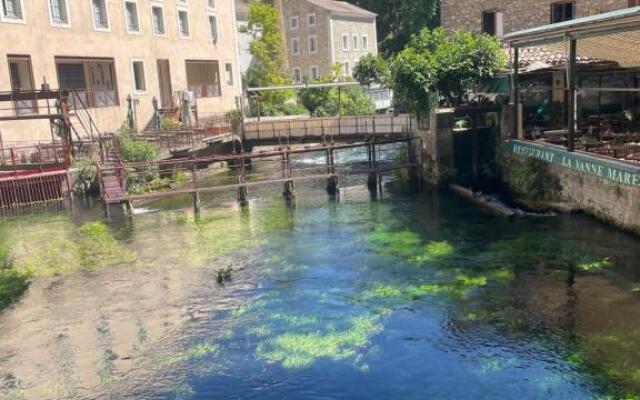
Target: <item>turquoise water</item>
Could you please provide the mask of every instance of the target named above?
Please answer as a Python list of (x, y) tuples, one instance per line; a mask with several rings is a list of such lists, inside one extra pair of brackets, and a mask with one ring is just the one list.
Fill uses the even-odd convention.
[[(296, 204), (287, 207), (275, 192), (254, 193), (248, 209), (239, 209), (235, 203), (205, 202), (201, 218), (195, 218), (186, 203), (158, 202), (132, 217), (104, 226), (99, 206), (77, 207), (75, 211), (9, 218), (2, 223), (3, 244), (8, 248), (14, 270), (29, 274), (30, 287), (0, 314), (0, 393), (3, 398), (29, 399), (60, 398), (169, 399), (295, 399), (614, 399), (633, 398), (640, 392), (640, 241), (583, 216), (527, 217), (510, 221), (488, 214), (462, 199), (435, 190), (412, 196), (391, 187), (379, 201), (371, 201), (365, 188), (346, 182), (340, 201), (327, 201), (322, 185), (299, 186)], [(230, 280), (219, 283), (220, 270), (231, 271)]]

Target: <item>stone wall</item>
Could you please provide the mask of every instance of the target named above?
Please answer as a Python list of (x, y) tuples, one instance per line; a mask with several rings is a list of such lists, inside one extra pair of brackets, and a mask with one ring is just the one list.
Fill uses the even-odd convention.
[[(443, 0), (441, 7), (441, 20), (443, 27), (449, 30), (463, 29), (474, 32), (480, 32), (482, 27), (481, 16), (484, 11), (502, 11), (504, 20), (504, 34), (519, 30), (549, 24), (551, 20), (551, 5), (558, 0)], [(582, 17), (628, 7), (628, 0), (574, 0), (576, 17)]]
[(602, 220), (629, 231), (640, 233), (640, 188), (632, 187), (618, 184), (599, 178), (582, 174), (553, 164), (550, 168), (552, 175), (558, 178), (562, 187), (562, 197), (584, 211)]

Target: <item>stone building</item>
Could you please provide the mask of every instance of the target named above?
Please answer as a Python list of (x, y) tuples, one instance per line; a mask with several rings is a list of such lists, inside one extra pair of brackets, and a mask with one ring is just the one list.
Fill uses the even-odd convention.
[[(0, 63), (0, 91), (38, 90), (45, 81), (51, 88), (74, 89), (87, 106), (98, 127), (105, 131), (114, 131), (125, 121), (127, 113), (127, 97), (132, 96), (138, 127), (146, 126), (152, 115), (152, 98), (157, 98), (162, 108), (173, 108), (181, 91), (191, 91), (195, 94), (199, 116), (205, 118), (236, 108), (236, 98), (241, 93), (234, 0), (0, 0), (0, 55), (5, 61)], [(0, 130), (3, 141), (50, 139), (48, 123), (22, 122), (0, 122)], [(37, 113), (37, 109), (21, 108), (20, 113)]]
[(342, 74), (346, 77), (350, 77), (354, 67), (363, 55), (377, 53), (376, 14), (345, 2), (330, 0), (276, 0), (275, 3), (280, 12), (282, 28), (286, 45), (286, 69), (295, 82), (311, 81), (331, 72), (334, 65), (338, 62), (342, 67)]
[(498, 36), (520, 30), (572, 19), (640, 5), (640, 0), (578, 0), (568, 1), (546, 0), (441, 0), (441, 20), (442, 26), (449, 30), (463, 29), (473, 32), (484, 32)]

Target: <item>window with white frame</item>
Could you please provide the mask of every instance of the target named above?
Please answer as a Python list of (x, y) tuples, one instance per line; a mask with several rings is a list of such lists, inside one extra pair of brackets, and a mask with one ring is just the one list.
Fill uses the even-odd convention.
[(349, 49), (349, 38), (347, 34), (343, 34), (342, 37), (342, 47), (343, 51), (348, 51)]
[(294, 82), (297, 83), (301, 83), (302, 81), (301, 71), (300, 68), (293, 68), (293, 72)]
[(218, 40), (218, 30), (217, 17), (214, 15), (209, 15), (208, 17), (209, 35), (209, 39), (213, 41), (214, 44), (217, 44)]
[(24, 15), (21, 0), (2, 0), (2, 20), (9, 22), (20, 22), (24, 21)]
[(70, 25), (68, 9), (67, 4), (67, 0), (49, 0), (49, 5), (50, 21), (52, 25), (57, 26), (68, 26)]
[(164, 35), (166, 32), (165, 28), (164, 13), (163, 7), (159, 5), (152, 5), (151, 9), (152, 15), (152, 27), (154, 35)]
[(308, 41), (308, 52), (312, 54), (317, 53), (318, 48), (317, 45), (317, 38), (314, 34), (313, 36), (309, 36)]
[(363, 35), (362, 38), (362, 50), (368, 50), (368, 37), (367, 35)]
[(299, 27), (299, 17), (297, 16), (293, 16), (291, 17), (290, 18), (290, 30), (297, 30)]
[(315, 13), (309, 13), (307, 16), (307, 26), (310, 27), (315, 27), (316, 25), (316, 20), (317, 18)]
[(320, 75), (319, 70), (317, 66), (311, 66), (310, 69), (310, 77), (312, 80), (316, 80), (319, 79)]
[(109, 30), (109, 24), (108, 11), (107, 7), (106, 0), (92, 0), (92, 11), (94, 26), (95, 29), (100, 30)]
[(137, 6), (137, 2), (133, 0), (125, 0), (124, 4), (125, 8), (125, 18), (126, 28), (128, 33), (139, 33), (140, 31), (138, 12)]
[(300, 53), (300, 47), (299, 38), (292, 38), (291, 41), (291, 49), (292, 55), (299, 55)]
[(228, 86), (234, 86), (233, 67), (231, 63), (225, 63), (226, 82)]
[(359, 39), (358, 35), (353, 35), (352, 40), (352, 47), (354, 51), (359, 49)]
[(135, 92), (146, 92), (147, 88), (146, 78), (145, 73), (145, 66), (143, 60), (132, 60), (132, 70), (134, 89)]
[(185, 38), (189, 38), (190, 36), (189, 15), (187, 10), (178, 10), (178, 23), (179, 33), (180, 37)]
[(207, 4), (208, 8), (213, 9), (215, 9), (215, 0), (207, 0)]

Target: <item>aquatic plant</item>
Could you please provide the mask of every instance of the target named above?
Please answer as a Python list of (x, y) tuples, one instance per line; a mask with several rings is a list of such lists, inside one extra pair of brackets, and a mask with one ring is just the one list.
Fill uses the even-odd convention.
[(228, 267), (221, 269), (217, 271), (217, 275), (216, 280), (219, 285), (223, 285), (231, 280), (231, 274), (233, 270), (234, 269), (230, 266), (226, 266)]
[(453, 254), (454, 248), (449, 242), (443, 241), (424, 242), (418, 234), (409, 230), (392, 231), (384, 226), (377, 226), (372, 233), (367, 236), (368, 241), (376, 252), (387, 255), (404, 258), (419, 264), (425, 264), (433, 262)]
[(78, 248), (78, 254), (83, 268), (90, 269), (99, 268), (134, 261), (136, 257), (134, 253), (124, 248), (113, 236), (110, 232), (108, 227), (102, 222), (91, 222), (83, 225), (78, 229), (81, 237)]
[(346, 328), (342, 330), (329, 328), (324, 332), (319, 331), (295, 333), (285, 333), (274, 338), (259, 343), (256, 352), (257, 358), (270, 362), (279, 362), (284, 368), (295, 369), (308, 367), (320, 359), (328, 359), (334, 361), (341, 361), (350, 360), (356, 363), (361, 363), (360, 352), (368, 346), (372, 337), (382, 331), (382, 326), (377, 316), (359, 316), (348, 319)]
[(174, 355), (165, 360), (163, 364), (168, 366), (184, 362), (201, 360), (208, 357), (216, 356), (220, 351), (220, 347), (218, 344), (207, 342), (203, 342), (188, 346), (185, 350)]
[(0, 311), (6, 307), (21, 296), (24, 291), (28, 288), (30, 276), (28, 273), (12, 270), (0, 269)]

